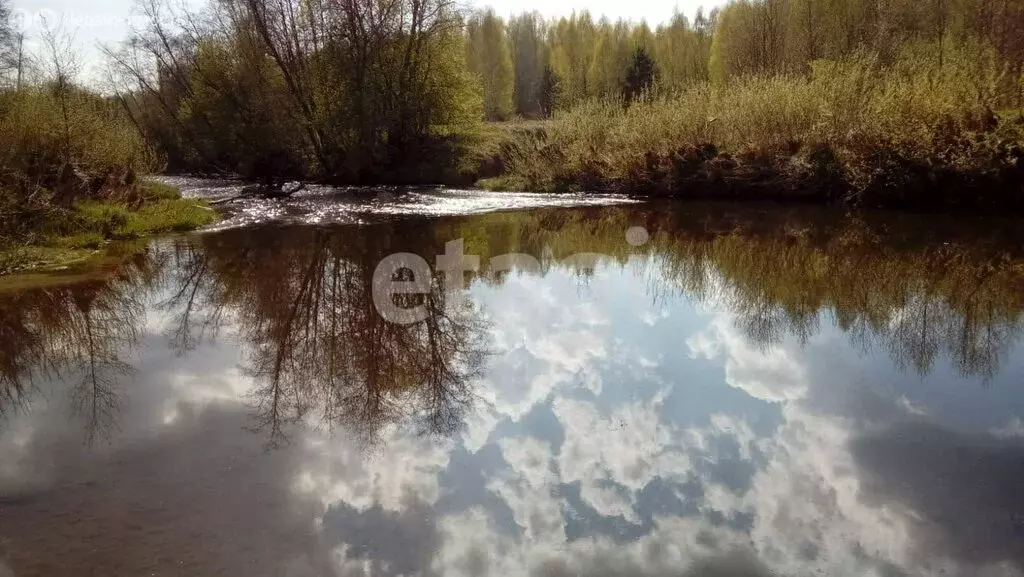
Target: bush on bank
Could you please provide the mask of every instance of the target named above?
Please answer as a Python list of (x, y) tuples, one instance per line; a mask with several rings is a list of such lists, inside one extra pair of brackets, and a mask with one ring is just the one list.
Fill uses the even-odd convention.
[(839, 60), (814, 62), (811, 74), (740, 78), (723, 84), (703, 84), (665, 94), (654, 93), (634, 103), (593, 101), (559, 114), (543, 129), (510, 131), (501, 148), (502, 175), (482, 185), (538, 191), (582, 190), (682, 197), (782, 198), (908, 208), (1024, 208), (1022, 157), (1024, 122), (1018, 109), (1009, 108), (1020, 91), (1019, 80), (980, 44), (946, 48), (940, 61), (931, 45), (910, 45), (890, 64), (864, 53)]
[(155, 232), (192, 229), (212, 221), (216, 214), (197, 201), (181, 199), (177, 190), (157, 182), (144, 181), (140, 176), (159, 167), (157, 158), (133, 125), (108, 98), (61, 83), (50, 84), (0, 92), (0, 273), (36, 266), (57, 265), (79, 259), (107, 240), (129, 238)]

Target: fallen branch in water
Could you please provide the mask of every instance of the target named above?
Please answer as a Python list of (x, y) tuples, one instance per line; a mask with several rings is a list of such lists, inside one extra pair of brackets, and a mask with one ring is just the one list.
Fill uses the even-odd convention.
[(301, 182), (295, 187), (289, 190), (285, 190), (283, 184), (277, 185), (256, 184), (245, 187), (240, 194), (229, 198), (208, 202), (212, 206), (216, 206), (225, 204), (245, 198), (250, 198), (261, 197), (269, 199), (276, 199), (287, 198), (306, 188), (307, 182)]

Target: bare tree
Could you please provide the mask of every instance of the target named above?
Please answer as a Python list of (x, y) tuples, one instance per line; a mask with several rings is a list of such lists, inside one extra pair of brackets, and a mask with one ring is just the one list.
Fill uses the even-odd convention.
[(71, 136), (70, 101), (73, 82), (80, 69), (74, 50), (74, 34), (66, 30), (62, 20), (55, 23), (44, 20), (43, 25), (42, 40), (45, 48), (44, 69), (47, 76), (52, 80), (61, 111), (63, 126), (63, 153), (65, 160), (71, 155)]
[(18, 67), (19, 55), (22, 52), (21, 47), (24, 41), (19, 41), (18, 33), (15, 29), (15, 23), (12, 21), (9, 0), (0, 0), (0, 74), (8, 75), (13, 71), (18, 72)]

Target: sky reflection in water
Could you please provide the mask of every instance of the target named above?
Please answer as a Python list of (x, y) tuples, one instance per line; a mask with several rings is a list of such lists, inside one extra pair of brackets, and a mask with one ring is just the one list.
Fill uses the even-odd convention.
[[(632, 208), (549, 209), (464, 216), (391, 219), (361, 226), (241, 228), (154, 243), (108, 277), (71, 286), (0, 295), (0, 575), (227, 574), (266, 575), (932, 575), (1020, 575), (1024, 566), (1024, 439), (1020, 321), (1024, 265), (1001, 244), (966, 235), (942, 242), (888, 237), (877, 223), (803, 218), (796, 212), (687, 214), (643, 206)], [(368, 283), (381, 257), (404, 249), (434, 259), (456, 237), (486, 265), (471, 283), (469, 305), (454, 309), (442, 283), (422, 299), (430, 318), (413, 328), (387, 324), (374, 312)], [(542, 259), (542, 274), (490, 271), (489, 257), (519, 251)], [(607, 254), (592, 270), (559, 264), (565, 256), (584, 251)], [(651, 231), (651, 241), (639, 249), (625, 243), (624, 230), (637, 224)]]

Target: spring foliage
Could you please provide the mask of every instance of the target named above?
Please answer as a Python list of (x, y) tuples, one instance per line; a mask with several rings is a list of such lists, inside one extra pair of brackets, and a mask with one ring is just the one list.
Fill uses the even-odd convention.
[[(54, 42), (47, 81), (6, 90), (0, 97), (3, 154), (10, 200), (56, 197), (73, 170), (89, 176), (160, 170), (238, 174), (270, 184), (314, 178), (337, 183), (464, 183), (484, 175), (504, 175), (500, 183), (532, 189), (616, 190), (696, 193), (711, 188), (756, 196), (764, 189), (834, 199), (918, 199), (936, 181), (962, 187), (961, 196), (985, 197), (988, 187), (1017, 187), (1022, 96), (1024, 49), (1024, 6), (1001, 0), (738, 0), (692, 18), (679, 14), (659, 25), (597, 18), (585, 11), (552, 20), (530, 12), (504, 19), (490, 10), (472, 12), (450, 0), (214, 0), (193, 13), (168, 0), (137, 0), (144, 22), (121, 47), (107, 49), (114, 96), (101, 96), (79, 87)], [(502, 131), (483, 127), (481, 121), (551, 118)], [(13, 35), (0, 29), (0, 56), (12, 54)]]
[[(452, 137), (480, 119), (482, 108), (478, 69), (494, 64), (487, 59), (468, 66), (462, 16), (450, 0), (397, 0), (388, 3), (281, 0), (232, 0), (211, 2), (202, 13), (174, 12), (160, 0), (142, 0), (148, 21), (121, 50), (108, 52), (120, 82), (119, 95), (145, 133), (166, 152), (170, 168), (228, 171), (259, 179), (317, 176), (349, 181), (415, 180), (432, 178), (417, 170), (417, 163), (428, 159), (445, 168), (439, 158), (452, 155)], [(511, 76), (501, 98), (487, 100), (487, 113), (496, 117), (510, 113)], [(510, 67), (505, 43), (479, 55)], [(469, 31), (478, 30), (478, 36), (503, 23), (497, 18), (470, 21)]]
[(723, 84), (706, 83), (653, 95), (627, 106), (615, 101), (592, 101), (556, 115), (545, 131), (519, 132), (505, 145), (507, 177), (492, 184), (534, 190), (578, 189), (691, 196), (756, 197), (781, 196), (849, 201), (869, 205), (914, 206), (1020, 206), (1022, 124), (1014, 113), (1001, 117), (992, 111), (1015, 97), (1016, 84), (1008, 80), (1010, 73), (991, 48), (971, 44), (948, 50), (941, 67), (934, 57), (934, 44), (909, 45), (889, 64), (872, 54), (859, 53), (836, 60), (815, 61), (809, 74), (737, 77)]
[(0, 274), (28, 267), (65, 264), (83, 257), (109, 239), (133, 238), (147, 233), (196, 228), (213, 220), (216, 214), (198, 202), (180, 199), (177, 190), (143, 180), (142, 175), (160, 168), (160, 156), (116, 100), (87, 89), (75, 83), (77, 67), (69, 38), (58, 29), (47, 28), (41, 38), (44, 49), (31, 60), (22, 52), (23, 35), (12, 30), (4, 16), (8, 14), (7, 1), (0, 1), (0, 96)]
[[(963, 72), (956, 61), (965, 49), (980, 50), (993, 60), (1000, 84), (987, 106), (993, 110), (1019, 106), (1024, 51), (1024, 8), (995, 0), (872, 1), (866, 0), (736, 0), (708, 13), (699, 10), (692, 19), (678, 13), (659, 26), (595, 17), (585, 11), (551, 21), (531, 12), (504, 19), (489, 9), (471, 13), (447, 0), (413, 0), (332, 2), (325, 0), (220, 0), (195, 13), (172, 10), (166, 0), (139, 0), (148, 21), (121, 50), (108, 51), (120, 85), (118, 95), (146, 137), (164, 153), (170, 169), (229, 172), (262, 179), (318, 177), (338, 182), (406, 182), (447, 181), (465, 166), (466, 150), (479, 132), (478, 121), (545, 117), (560, 109), (578, 117), (648, 97), (660, 103), (644, 107), (686, 106), (677, 115), (699, 115), (694, 111), (733, 104), (755, 108), (718, 113), (713, 143), (729, 150), (752, 149), (755, 143), (789, 141), (807, 132), (800, 118), (789, 116), (763, 121), (764, 108), (809, 102), (803, 91), (817, 86), (828, 68), (862, 65), (876, 88), (887, 73), (920, 64), (944, 77)], [(921, 77), (893, 74), (883, 81), (891, 93), (919, 89)], [(740, 113), (753, 117), (749, 126), (732, 125), (723, 119)], [(750, 95), (762, 83), (775, 101), (763, 101)], [(613, 123), (634, 111), (603, 112), (601, 118)], [(886, 109), (885, 116), (917, 113), (910, 109)], [(958, 99), (955, 83), (932, 79), (955, 91), (945, 96)], [(859, 108), (854, 115), (875, 115), (875, 109)], [(765, 137), (766, 122), (779, 131)], [(890, 126), (903, 132), (902, 118)]]

